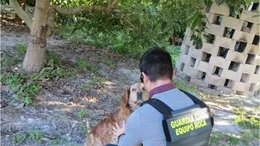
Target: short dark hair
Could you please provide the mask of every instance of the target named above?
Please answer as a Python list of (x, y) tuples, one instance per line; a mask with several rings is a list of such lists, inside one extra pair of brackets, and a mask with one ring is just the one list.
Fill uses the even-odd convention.
[(173, 67), (172, 60), (170, 54), (163, 49), (161, 48), (159, 48), (155, 47), (157, 48), (152, 48), (150, 49), (146, 52), (144, 54), (141, 58), (139, 65), (139, 67), (140, 71), (145, 73), (149, 78), (152, 82), (153, 82), (159, 79), (165, 78), (172, 79), (173, 73)]

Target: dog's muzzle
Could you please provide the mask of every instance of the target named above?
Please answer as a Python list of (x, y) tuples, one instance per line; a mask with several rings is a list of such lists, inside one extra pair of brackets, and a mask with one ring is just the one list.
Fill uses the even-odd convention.
[(142, 98), (143, 93), (141, 92), (137, 92), (137, 99), (139, 100), (143, 100), (143, 96)]

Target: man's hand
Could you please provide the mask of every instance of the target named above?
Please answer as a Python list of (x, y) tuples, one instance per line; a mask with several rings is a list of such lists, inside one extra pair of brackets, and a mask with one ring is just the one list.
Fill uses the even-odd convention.
[(125, 132), (125, 122), (123, 122), (121, 128), (120, 125), (116, 123), (116, 125), (117, 126), (113, 127), (113, 134), (117, 136), (117, 137)]

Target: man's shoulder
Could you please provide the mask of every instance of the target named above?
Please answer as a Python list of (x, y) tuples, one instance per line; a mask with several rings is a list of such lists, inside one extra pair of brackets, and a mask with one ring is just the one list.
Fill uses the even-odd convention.
[(165, 92), (159, 94), (154, 97), (155, 98), (156, 98), (164, 102), (165, 103), (174, 110), (176, 110), (184, 108), (189, 106), (194, 105), (194, 103), (190, 98), (190, 97), (185, 94), (185, 93), (180, 90), (176, 88), (169, 90)]
[(148, 104), (143, 104), (142, 106), (138, 108), (131, 114), (129, 118), (134, 119), (144, 119), (142, 118), (155, 114), (153, 113), (157, 113), (156, 110), (157, 109), (155, 109), (151, 106)]

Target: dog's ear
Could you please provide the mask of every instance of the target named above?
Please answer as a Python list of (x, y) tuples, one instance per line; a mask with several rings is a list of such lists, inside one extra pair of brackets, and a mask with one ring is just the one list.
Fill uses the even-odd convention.
[(122, 97), (121, 98), (121, 106), (123, 107), (127, 107), (128, 105), (130, 92), (130, 88), (128, 88), (124, 93)]

